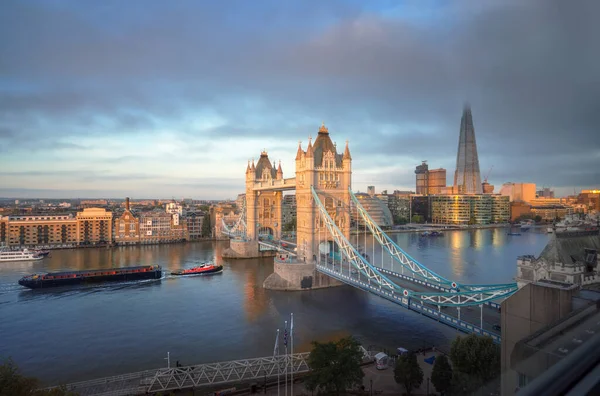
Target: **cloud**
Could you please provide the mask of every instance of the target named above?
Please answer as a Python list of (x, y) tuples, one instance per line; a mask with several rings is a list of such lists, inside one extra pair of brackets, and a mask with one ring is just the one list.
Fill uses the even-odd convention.
[[(109, 174), (119, 174), (122, 164), (156, 164), (134, 172), (149, 177), (161, 165), (168, 169), (180, 164), (180, 177), (210, 181), (211, 172), (243, 182), (244, 163), (264, 146), (275, 159), (284, 159), (286, 176), (291, 173), (298, 139), (306, 143), (309, 135), (314, 137), (323, 119), (340, 147), (349, 138), (357, 177), (355, 185), (363, 190), (367, 183), (383, 183), (378, 188), (414, 188), (414, 166), (426, 158), (432, 167), (444, 167), (453, 174), (462, 104), (467, 99), (472, 105), (482, 173), (495, 166), (489, 181), (497, 185), (505, 181), (525, 180), (553, 186), (588, 187), (598, 183), (600, 135), (600, 42), (600, 27), (593, 18), (600, 12), (600, 2), (581, 1), (575, 6), (556, 0), (469, 2), (407, 2), (390, 6), (387, 2), (298, 1), (224, 4), (220, 3), (179, 2), (175, 5), (158, 2), (105, 2), (84, 6), (78, 2), (3, 2), (0, 18), (0, 150), (10, 155), (0, 160), (3, 169), (28, 167), (20, 157), (31, 151), (32, 142), (60, 155), (58, 161), (49, 154), (37, 161), (53, 161), (53, 167), (83, 167), (99, 161)], [(194, 193), (210, 195), (202, 182)], [(236, 183), (226, 186), (234, 196)]]

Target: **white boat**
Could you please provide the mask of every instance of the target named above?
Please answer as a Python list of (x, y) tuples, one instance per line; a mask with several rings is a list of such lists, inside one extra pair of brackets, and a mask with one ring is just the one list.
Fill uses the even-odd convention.
[(524, 222), (520, 223), (520, 228), (523, 230), (530, 229), (532, 225), (532, 224), (527, 222)]
[(18, 250), (14, 250), (2, 249), (0, 252), (0, 262), (26, 261), (42, 260), (44, 256), (37, 253), (37, 252), (26, 249)]
[(548, 227), (547, 229), (547, 233), (553, 233), (554, 231), (552, 227)]

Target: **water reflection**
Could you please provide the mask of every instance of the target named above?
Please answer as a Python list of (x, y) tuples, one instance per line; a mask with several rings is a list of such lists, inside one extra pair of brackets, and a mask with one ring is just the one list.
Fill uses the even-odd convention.
[[(200, 242), (170, 245), (54, 251), (51, 258), (32, 263), (7, 264), (1, 267), (2, 281), (0, 288), (0, 356), (12, 356), (28, 375), (36, 375), (47, 383), (76, 381), (160, 367), (167, 350), (176, 359), (190, 364), (268, 355), (272, 352), (276, 328), (283, 329), (283, 322), (294, 312), (295, 350), (308, 350), (312, 340), (328, 341), (352, 334), (366, 344), (378, 344), (388, 348), (422, 346), (426, 344), (447, 345), (457, 335), (455, 331), (380, 298), (347, 286), (303, 292), (280, 292), (262, 289), (262, 282), (273, 270), (272, 260), (254, 260), (232, 261), (222, 260), (220, 252), (228, 246), (228, 242)], [(447, 232), (441, 238), (422, 238), (416, 233), (394, 233), (394, 238), (410, 255), (437, 273), (469, 283), (498, 283), (510, 281), (515, 274), (517, 254), (539, 254), (548, 236), (533, 233), (512, 239), (505, 237), (500, 230), (481, 230), (474, 248), (468, 240), (470, 233), (465, 231)], [(160, 282), (144, 285), (108, 285), (92, 289), (43, 292), (24, 290), (15, 283), (23, 274), (68, 269), (75, 270), (157, 264), (167, 271), (191, 266), (199, 261), (208, 261), (214, 256), (225, 268), (222, 274), (208, 277), (168, 277)], [(368, 236), (366, 250), (372, 255), (372, 238)], [(381, 249), (376, 245), (375, 260), (381, 262)]]

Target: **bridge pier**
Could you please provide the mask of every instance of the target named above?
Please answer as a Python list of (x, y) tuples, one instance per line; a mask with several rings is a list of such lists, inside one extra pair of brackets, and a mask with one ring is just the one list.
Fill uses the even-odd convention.
[(344, 285), (343, 283), (317, 271), (314, 263), (299, 262), (295, 261), (291, 263), (282, 263), (275, 260), (274, 267), (274, 272), (264, 281), (263, 285), (264, 289), (290, 291), (298, 291), (325, 288)]
[(249, 259), (253, 258), (274, 257), (276, 252), (272, 251), (260, 251), (258, 241), (252, 240), (248, 241), (231, 239), (229, 248), (225, 249), (222, 254), (222, 257), (226, 259)]

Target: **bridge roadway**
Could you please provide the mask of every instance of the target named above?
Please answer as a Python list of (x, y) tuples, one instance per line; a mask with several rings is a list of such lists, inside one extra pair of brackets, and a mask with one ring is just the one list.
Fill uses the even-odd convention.
[[(494, 325), (500, 325), (500, 311), (496, 308), (484, 305), (482, 313), (480, 306), (460, 307), (460, 319), (479, 327), (483, 318), (483, 329), (495, 333), (500, 333), (500, 330), (494, 329)], [(397, 276), (395, 276), (388, 272), (384, 274), (393, 282), (401, 287), (417, 292), (442, 292), (422, 284)], [(342, 267), (342, 274), (364, 282), (368, 281), (366, 277), (358, 273), (356, 274), (349, 272), (346, 262)], [(454, 307), (441, 307), (441, 312), (447, 315), (450, 315), (458, 319), (459, 315), (458, 308)], [(336, 262), (334, 267), (332, 267), (331, 260), (329, 260), (328, 268), (336, 268), (335, 271), (340, 271), (340, 263)], [(432, 304), (424, 303), (423, 305), (427, 306), (438, 311), (438, 307)]]

